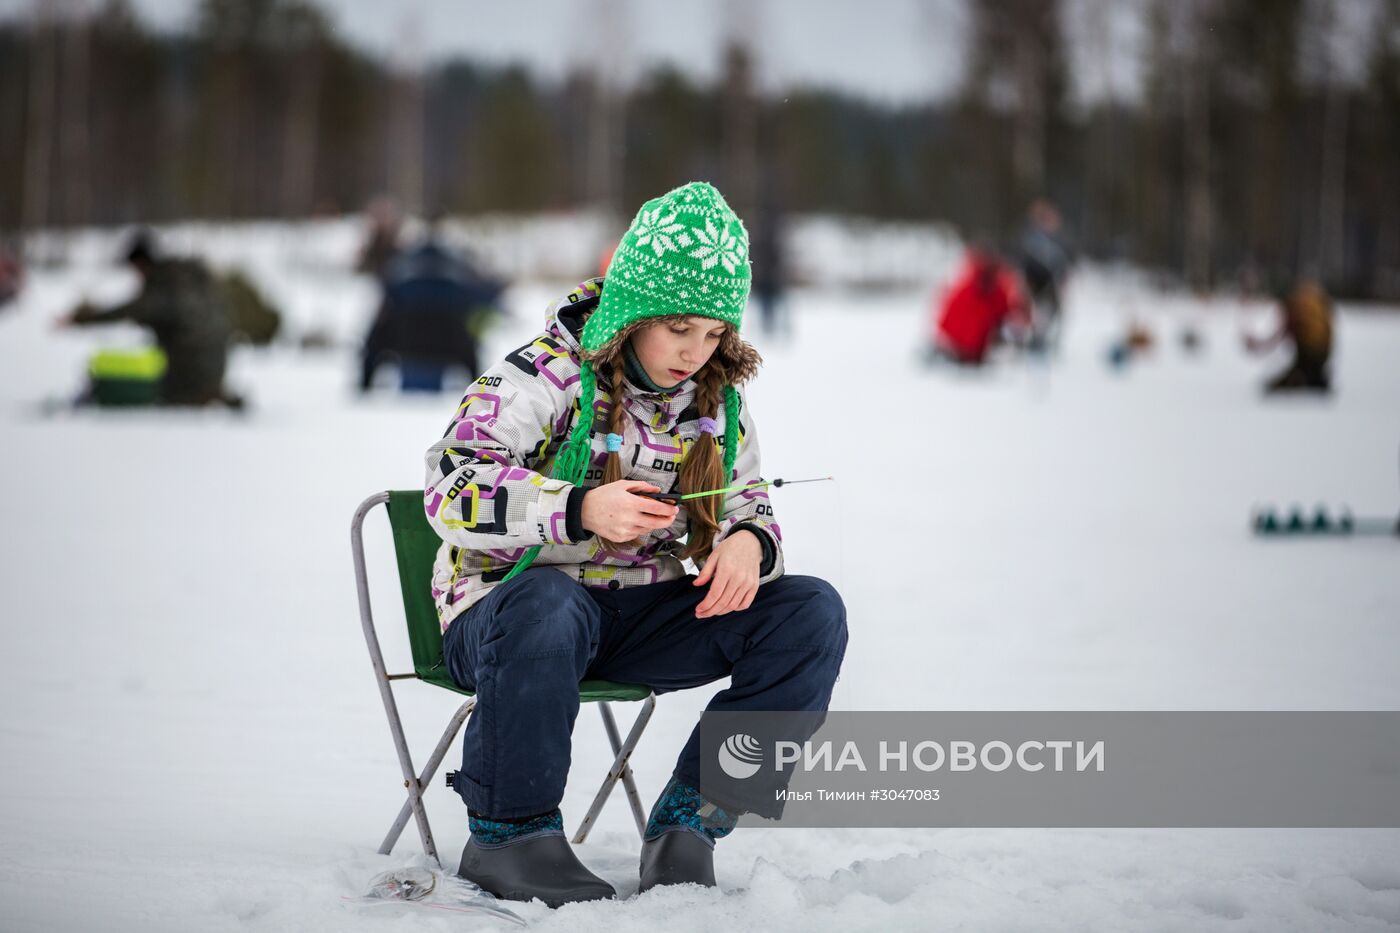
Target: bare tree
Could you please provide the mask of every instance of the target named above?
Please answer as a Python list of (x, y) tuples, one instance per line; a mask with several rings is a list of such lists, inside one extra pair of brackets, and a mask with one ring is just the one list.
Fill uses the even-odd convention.
[(31, 15), (31, 52), (26, 120), (23, 201), (21, 221), (21, 229), (32, 230), (45, 226), (50, 220), (49, 190), (53, 140), (57, 61), (57, 30), (55, 0), (34, 0)]
[(588, 45), (602, 47), (604, 36), (614, 53), (603, 57), (591, 52), (582, 66), (588, 118), (585, 134), (585, 201), (613, 213), (619, 209), (625, 130), (625, 110), (622, 104), (621, 86), (625, 76), (620, 71), (628, 43), (627, 12), (624, 0), (594, 0), (588, 6), (590, 31), (596, 30), (600, 41)]
[(1046, 165), (1046, 85), (1045, 76), (1047, 52), (1045, 38), (1041, 33), (1046, 25), (1023, 9), (1011, 18), (1012, 55), (1016, 89), (1017, 105), (1013, 146), (1013, 162), (1019, 190), (1024, 198), (1042, 192), (1045, 187)]
[(752, 212), (756, 205), (758, 159), (757, 146), (757, 102), (755, 97), (753, 61), (749, 49), (738, 41), (727, 46), (724, 59), (722, 137), (724, 183), (728, 199), (741, 215)]
[(419, 24), (416, 15), (409, 13), (401, 20), (399, 51), (393, 70), (388, 159), (390, 191), (409, 213), (421, 213), (424, 208), (424, 150), (425, 104), (423, 66), (420, 55)]
[(315, 169), (317, 154), (318, 124), (323, 52), (324, 23), (318, 11), (298, 4), (286, 11), (280, 39), (284, 44), (284, 71), (287, 75), (288, 94), (283, 114), (280, 212), (303, 217), (315, 207)]
[(1183, 111), (1183, 132), (1186, 202), (1184, 257), (1186, 280), (1198, 291), (1207, 291), (1212, 283), (1212, 256), (1213, 210), (1211, 180), (1211, 93), (1209, 64), (1212, 58), (1209, 35), (1209, 0), (1188, 0), (1184, 5), (1189, 24), (1188, 33), (1193, 37), (1188, 54), (1182, 57)]
[(1340, 62), (1338, 9), (1335, 0), (1313, 0), (1310, 6), (1312, 21), (1307, 33), (1311, 38), (1311, 64), (1317, 73), (1314, 78), (1321, 87), (1323, 106), (1317, 213), (1318, 221), (1313, 260), (1319, 276), (1325, 281), (1336, 282), (1344, 275), (1346, 262), (1345, 245), (1346, 170), (1349, 109), (1347, 88), (1340, 72)]
[(63, 195), (62, 216), (69, 225), (85, 224), (90, 220), (91, 181), (89, 155), (90, 147), (90, 74), (91, 22), (81, 0), (70, 0), (68, 22), (62, 48), (58, 105), (60, 117), (59, 158)]

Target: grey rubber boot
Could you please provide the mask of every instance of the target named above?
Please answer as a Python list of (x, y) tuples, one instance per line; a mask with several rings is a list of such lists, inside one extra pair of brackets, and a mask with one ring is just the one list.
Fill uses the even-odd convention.
[(713, 859), (714, 842), (705, 835), (685, 827), (674, 827), (644, 841), (640, 861), (640, 893), (659, 885), (690, 883), (716, 887)]
[(611, 885), (591, 872), (579, 861), (562, 832), (553, 829), (523, 836), (500, 844), (482, 845), (473, 837), (466, 843), (457, 874), (495, 896), (509, 900), (526, 901), (537, 898), (553, 908), (572, 902), (614, 898), (617, 892)]

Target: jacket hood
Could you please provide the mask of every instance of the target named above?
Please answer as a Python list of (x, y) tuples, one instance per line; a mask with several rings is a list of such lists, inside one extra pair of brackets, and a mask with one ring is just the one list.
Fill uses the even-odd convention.
[(574, 356), (582, 358), (583, 350), (581, 339), (583, 325), (589, 312), (596, 308), (601, 294), (603, 279), (598, 277), (583, 282), (551, 307), (546, 316), (546, 330), (562, 342)]

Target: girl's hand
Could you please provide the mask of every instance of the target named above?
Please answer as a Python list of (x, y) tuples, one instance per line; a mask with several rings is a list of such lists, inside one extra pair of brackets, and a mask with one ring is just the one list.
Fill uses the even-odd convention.
[(580, 513), (584, 529), (610, 541), (626, 542), (652, 530), (669, 527), (676, 519), (678, 512), (677, 505), (632, 494), (634, 490), (659, 492), (661, 488), (645, 482), (633, 480), (620, 480), (586, 491)]
[(746, 609), (751, 605), (758, 589), (759, 572), (763, 555), (762, 544), (753, 532), (745, 530), (728, 536), (715, 547), (693, 586), (711, 585), (709, 592), (696, 609), (696, 618), (706, 618)]

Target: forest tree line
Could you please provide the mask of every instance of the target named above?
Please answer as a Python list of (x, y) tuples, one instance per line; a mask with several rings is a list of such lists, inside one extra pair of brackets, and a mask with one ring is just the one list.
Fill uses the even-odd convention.
[(30, 15), (0, 25), (0, 232), (191, 218), (292, 218), (357, 210), (376, 194), (391, 193), (412, 211), (431, 213), (528, 212), (590, 206), (625, 214), (647, 197), (689, 179), (712, 179), (742, 212), (767, 209), (951, 222), (966, 236), (1003, 244), (1036, 195), (1058, 203), (1083, 254), (1160, 269), (1202, 289), (1247, 277), (1262, 284), (1315, 274), (1341, 295), (1400, 298), (1400, 0), (1379, 0), (1379, 22), (1358, 47), (1339, 49), (1330, 36), (1340, 0), (1146, 0), (1142, 92), (1129, 98), (1107, 94), (1088, 106), (1071, 100), (1066, 36), (1054, 0), (984, 0), (969, 4), (966, 70), (956, 91), (920, 105), (893, 107), (826, 90), (792, 90), (775, 99), (755, 92), (755, 42), (728, 46), (718, 82), (706, 85), (671, 67), (656, 67), (624, 91), (583, 67), (558, 82), (542, 82), (523, 69), (452, 60), (413, 70), (374, 57), (338, 39), (328, 14), (307, 0), (203, 0), (188, 34), (148, 29), (125, 0), (106, 0), (90, 17), (53, 16), (41, 0)]

